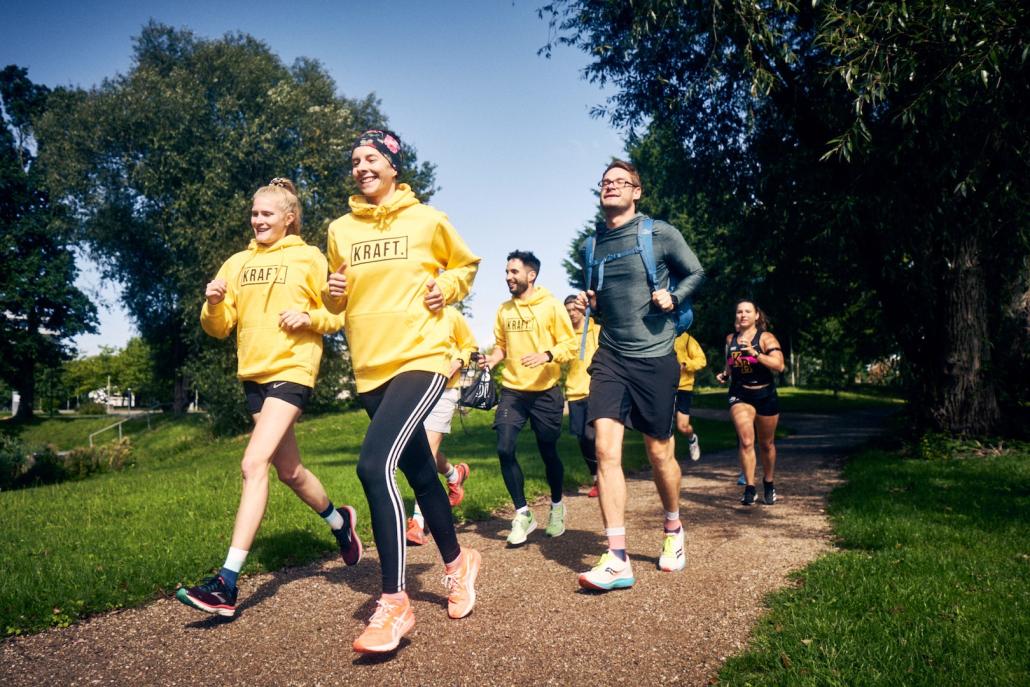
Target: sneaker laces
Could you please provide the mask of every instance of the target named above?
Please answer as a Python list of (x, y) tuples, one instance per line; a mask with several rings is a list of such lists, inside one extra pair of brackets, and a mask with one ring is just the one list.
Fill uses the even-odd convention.
[(441, 580), (442, 585), (450, 592), (453, 592), (457, 587), (461, 586), (463, 577), (462, 570), (467, 566), (464, 564), (452, 573), (448, 573), (443, 576)]
[(228, 586), (220, 575), (215, 575), (204, 580), (197, 588), (198, 589), (205, 592), (209, 592), (220, 591), (228, 589)]
[(390, 614), (391, 610), (398, 606), (387, 601), (377, 600), (377, 609), (370, 619), (369, 624), (370, 627), (382, 628), (390, 618)]

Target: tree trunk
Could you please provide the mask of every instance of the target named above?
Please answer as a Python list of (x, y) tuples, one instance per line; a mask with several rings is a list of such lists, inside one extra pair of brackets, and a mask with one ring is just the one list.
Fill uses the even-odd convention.
[(1000, 424), (1001, 416), (995, 383), (989, 372), (990, 346), (988, 319), (987, 286), (975, 228), (960, 235), (942, 284), (939, 338), (937, 342), (926, 342), (936, 348), (935, 368), (932, 372), (930, 393), (931, 401), (926, 409), (932, 426), (940, 430), (961, 435), (983, 435), (995, 432)]
[(23, 372), (25, 376), (16, 388), (20, 398), (18, 411), (15, 417), (18, 420), (31, 420), (34, 416), (35, 394), (35, 365), (29, 365)]
[(187, 391), (184, 377), (179, 371), (175, 374), (173, 404), (172, 410), (175, 415), (180, 415), (185, 413), (189, 399), (187, 397)]

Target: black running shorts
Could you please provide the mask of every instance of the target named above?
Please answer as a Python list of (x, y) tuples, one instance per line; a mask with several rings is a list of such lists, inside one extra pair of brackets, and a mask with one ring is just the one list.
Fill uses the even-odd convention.
[(594, 427), (587, 422), (588, 404), (588, 397), (574, 401), (568, 401), (569, 415), (569, 423), (570, 433), (575, 436), (589, 440), (595, 440)]
[(676, 393), (676, 399), (675, 404), (676, 412), (689, 416), (691, 413), (693, 390), (678, 390)]
[(749, 389), (742, 386), (730, 387), (728, 400), (730, 406), (740, 403), (748, 404), (754, 407), (757, 415), (762, 416), (774, 416), (779, 414), (778, 396), (775, 386), (771, 384), (759, 389)]
[(260, 413), (265, 399), (270, 397), (282, 400), (303, 410), (310, 398), (313, 391), (312, 387), (286, 381), (274, 381), (263, 384), (251, 381), (244, 381), (243, 385), (246, 398), (246, 406), (249, 413), (254, 414)]
[(666, 439), (672, 435), (676, 393), (679, 380), (679, 364), (674, 353), (652, 358), (630, 358), (602, 347), (597, 350), (589, 367), (590, 385), (587, 421), (591, 423), (600, 418), (613, 419), (656, 439)]
[(494, 430), (500, 425), (511, 425), (520, 431), (528, 419), (536, 438), (546, 442), (554, 442), (560, 437), (564, 413), (564, 398), (559, 387), (555, 386), (543, 391), (518, 391), (502, 387), (493, 425)]

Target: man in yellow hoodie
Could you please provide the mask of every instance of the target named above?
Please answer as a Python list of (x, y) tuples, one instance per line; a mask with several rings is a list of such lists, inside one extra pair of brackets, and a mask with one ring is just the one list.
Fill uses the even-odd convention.
[(557, 450), (564, 412), (564, 400), (559, 386), (560, 364), (573, 359), (577, 343), (569, 316), (563, 305), (544, 288), (535, 286), (541, 263), (531, 251), (513, 251), (507, 256), (506, 281), (513, 298), (500, 306), (494, 328), (495, 346), (492, 352), (481, 361), (481, 366), (491, 368), (503, 361), (502, 388), (493, 426), (498, 436), (498, 452), (503, 477), (516, 510), (507, 542), (510, 546), (521, 546), (538, 525), (524, 495), (524, 477), (516, 458), (516, 442), (519, 433), (528, 419), (535, 435), (541, 456), (544, 461), (551, 494), (551, 507), (546, 533), (550, 537), (560, 536), (565, 530), (566, 510), (562, 500), (564, 472)]

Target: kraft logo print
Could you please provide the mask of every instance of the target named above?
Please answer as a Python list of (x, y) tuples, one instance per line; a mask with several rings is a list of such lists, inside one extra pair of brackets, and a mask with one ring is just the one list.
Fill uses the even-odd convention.
[(506, 332), (517, 332), (532, 331), (533, 327), (533, 320), (524, 320), (520, 318), (507, 318), (504, 322)]
[(400, 236), (402, 237), (378, 239), (356, 243), (351, 246), (351, 265), (356, 265), (389, 260), (406, 259), (408, 255), (408, 236)]
[(241, 287), (246, 286), (268, 284), (273, 282), (282, 284), (286, 282), (287, 266), (253, 266), (245, 268), (240, 274), (239, 279), (239, 284)]

